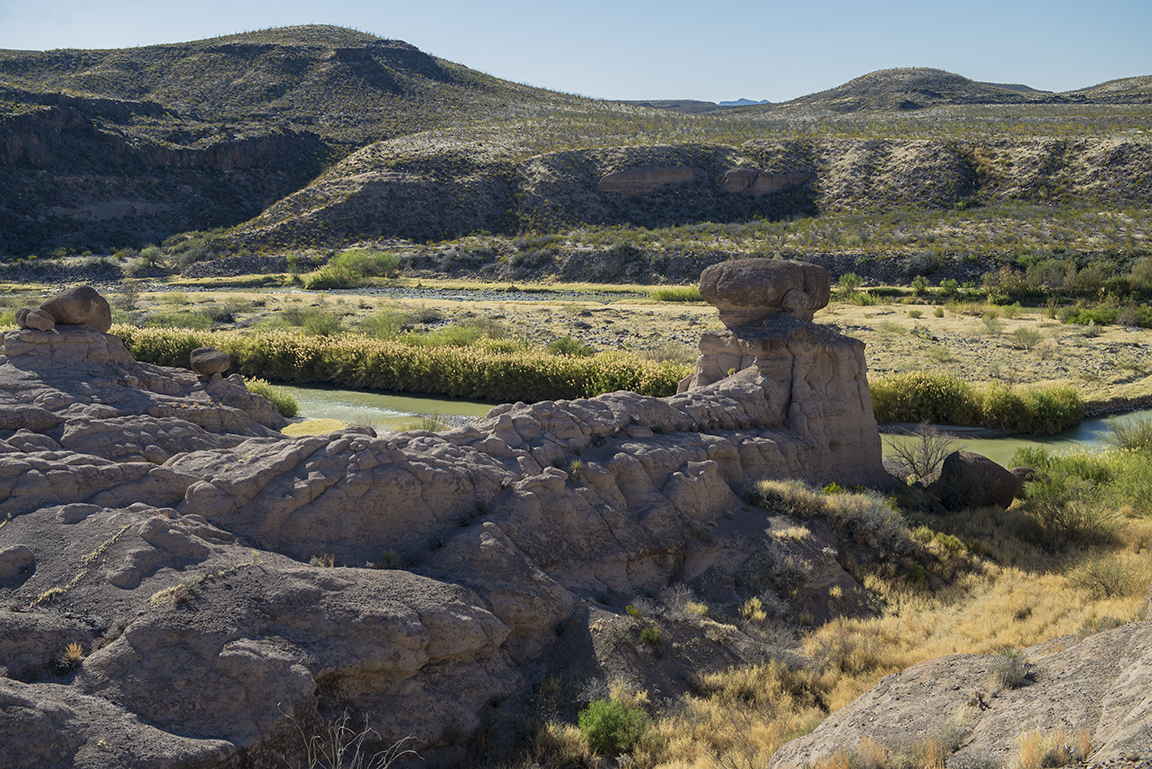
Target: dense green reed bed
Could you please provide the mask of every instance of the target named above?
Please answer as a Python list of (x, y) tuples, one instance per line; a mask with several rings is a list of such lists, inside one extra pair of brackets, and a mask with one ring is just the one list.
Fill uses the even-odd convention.
[(869, 384), (877, 421), (881, 423), (904, 422), (924, 422), (962, 426), (983, 426), (1039, 434), (1054, 434), (1078, 422), (1083, 415), (1084, 407), (1079, 394), (1071, 386), (1039, 387), (1011, 387), (999, 384), (976, 388), (953, 376), (920, 372), (893, 375)]
[(281, 331), (255, 333), (202, 331), (170, 328), (139, 328), (123, 325), (113, 327), (136, 359), (159, 365), (187, 367), (190, 352), (197, 347), (212, 346), (227, 352), (242, 376), (298, 383), (328, 383), (353, 388), (425, 393), (502, 402), (585, 398), (620, 389), (652, 396), (674, 395), (679, 380), (690, 373), (690, 366), (681, 363), (645, 361), (627, 352), (606, 352), (588, 357), (552, 355), (544, 351), (508, 350), (481, 342), (464, 347), (446, 346), (413, 346), (397, 341), (372, 339), (361, 335), (309, 336)]

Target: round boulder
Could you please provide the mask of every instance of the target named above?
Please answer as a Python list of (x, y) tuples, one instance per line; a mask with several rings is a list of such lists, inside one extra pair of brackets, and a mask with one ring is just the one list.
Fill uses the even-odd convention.
[(828, 271), (819, 266), (790, 260), (755, 258), (723, 262), (709, 266), (702, 272), (700, 280), (700, 294), (705, 301), (717, 307), (721, 322), (730, 329), (779, 316), (811, 321), (816, 311), (827, 306), (830, 296), (830, 277)]
[(213, 347), (202, 347), (193, 350), (190, 355), (190, 367), (193, 372), (202, 377), (209, 377), (222, 374), (232, 365), (228, 354)]
[(50, 331), (54, 329), (55, 325), (55, 320), (52, 315), (40, 309), (35, 309), (23, 308), (18, 310), (15, 316), (16, 324), (21, 328), (42, 331)]
[(958, 450), (947, 456), (942, 464), (938, 478), (926, 488), (939, 498), (945, 507), (952, 510), (967, 508), (990, 507), (1007, 508), (1022, 492), (1023, 481), (1011, 472), (987, 457), (965, 450)]
[(109, 305), (106, 299), (90, 286), (78, 286), (66, 290), (44, 302), (39, 308), (52, 316), (56, 324), (69, 325), (87, 325), (103, 333), (107, 333), (111, 326), (111, 314)]

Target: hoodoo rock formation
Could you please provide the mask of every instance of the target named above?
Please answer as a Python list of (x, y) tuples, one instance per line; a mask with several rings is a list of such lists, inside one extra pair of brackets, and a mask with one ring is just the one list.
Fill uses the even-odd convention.
[(828, 304), (830, 293), (829, 272), (818, 266), (785, 260), (752, 259), (714, 264), (703, 271), (700, 282), (701, 297), (716, 307), (727, 330), (703, 332), (695, 373), (680, 385), (683, 392), (722, 382), (736, 372), (756, 371), (754, 377), (779, 425), (785, 426), (801, 441), (811, 441), (813, 463), (822, 469), (818, 472), (799, 472), (792, 475), (812, 479), (857, 478), (865, 484), (883, 477), (880, 442), (867, 382), (863, 343), (810, 322), (815, 312)]
[[(809, 543), (783, 544), (771, 535), (774, 517), (744, 508), (738, 494), (744, 485), (769, 476), (864, 484), (884, 477), (859, 344), (799, 318), (817, 309), (826, 281), (790, 266), (759, 289), (781, 313), (731, 330), (724, 353), (702, 344), (701, 366), (683, 393), (660, 400), (621, 391), (586, 400), (503, 405), (473, 424), (444, 432), (375, 433), (366, 427), (292, 440), (274, 430), (284, 423), (268, 402), (248, 392), (239, 377), (217, 378), (134, 362), (119, 340), (84, 324), (6, 332), (0, 364), (0, 527), (0, 631), (0, 697), (8, 708), (0, 719), (1, 766), (278, 766), (302, 750), (298, 726), (314, 729), (348, 711), (390, 743), (412, 734), (431, 765), (459, 759), (458, 747), (497, 701), (526, 698), (529, 671), (569, 625), (603, 594), (658, 590), (678, 581), (739, 597), (736, 576), (749, 562), (770, 563), (791, 546), (822, 586), (858, 587), (832, 556)], [(693, 536), (713, 526), (716, 539)], [(735, 359), (728, 376), (713, 373)], [(82, 653), (62, 658), (70, 643)]]

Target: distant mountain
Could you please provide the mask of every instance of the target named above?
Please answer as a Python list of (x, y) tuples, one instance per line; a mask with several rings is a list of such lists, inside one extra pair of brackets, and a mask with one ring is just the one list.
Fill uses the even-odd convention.
[(977, 82), (943, 70), (927, 68), (903, 68), (876, 71), (850, 81), (841, 86), (786, 102), (782, 106), (790, 108), (822, 109), (840, 113), (863, 111), (905, 111), (945, 105), (1004, 104), (1040, 103), (1054, 99), (1053, 95), (1018, 86), (1004, 86)]
[(688, 114), (700, 114), (714, 112), (720, 109), (722, 105), (712, 102), (693, 100), (647, 100), (643, 101), (631, 100), (616, 102), (619, 103)]
[(768, 104), (771, 103), (767, 100), (752, 101), (744, 98), (733, 101), (721, 101), (717, 104), (722, 107), (738, 107)]
[(1089, 98), (1094, 101), (1120, 104), (1131, 103), (1152, 104), (1152, 76), (1141, 76), (1114, 80), (1070, 93)]

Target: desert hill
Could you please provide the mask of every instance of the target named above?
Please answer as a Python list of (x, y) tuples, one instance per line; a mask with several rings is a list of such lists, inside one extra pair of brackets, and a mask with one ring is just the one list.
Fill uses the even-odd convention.
[[(833, 89), (785, 103), (722, 108), (701, 102), (607, 102), (502, 81), (420, 51), (407, 43), (331, 26), (315, 25), (253, 32), (193, 42), (119, 50), (0, 51), (0, 254), (105, 253), (127, 246), (143, 247), (182, 232), (235, 227), (234, 248), (273, 249), (296, 245), (336, 246), (366, 239), (440, 240), (486, 231), (508, 235), (585, 225), (661, 226), (807, 217), (838, 211), (951, 208), (962, 201), (1021, 201), (1070, 206), (1148, 206), (1147, 142), (1139, 137), (1149, 121), (1149, 78), (1131, 78), (1060, 95), (1020, 86), (980, 83), (937, 69), (898, 69), (871, 73)], [(625, 195), (599, 185), (609, 174), (679, 167), (692, 180), (659, 184)], [(727, 173), (808, 173), (807, 181), (749, 196)]]

